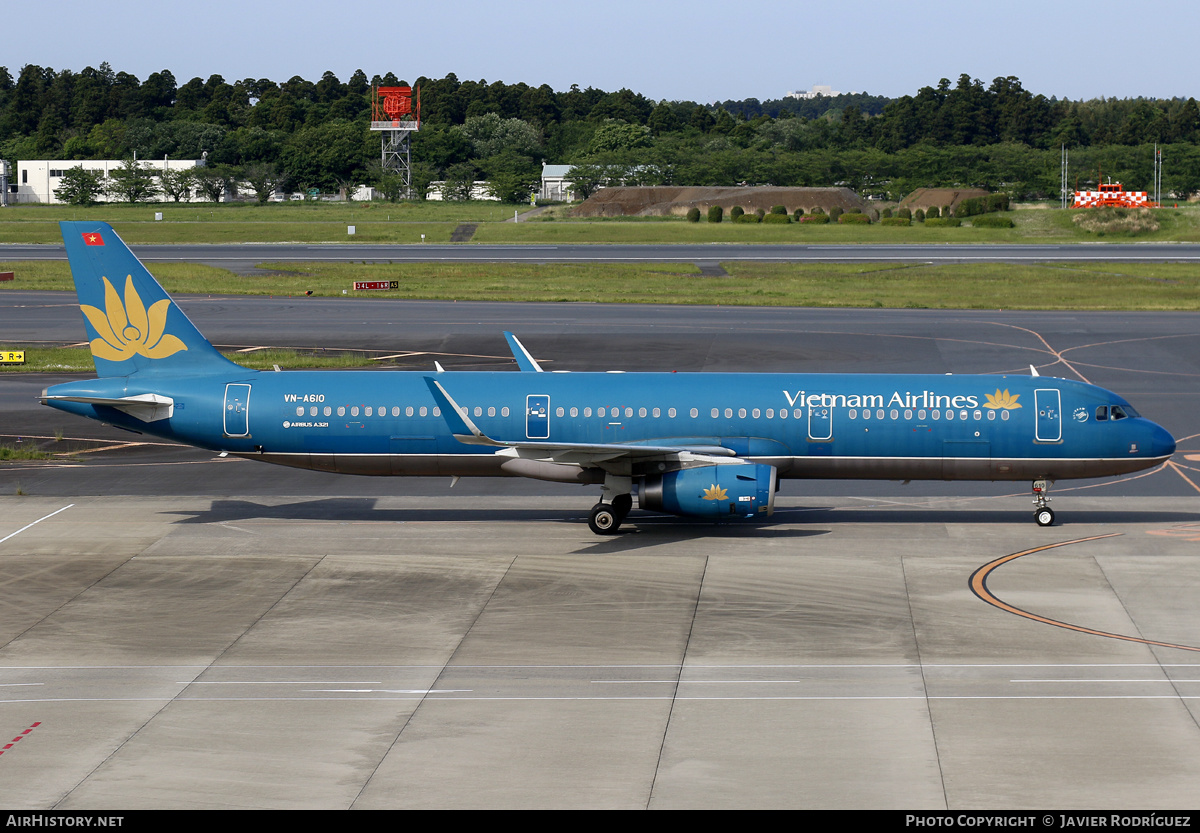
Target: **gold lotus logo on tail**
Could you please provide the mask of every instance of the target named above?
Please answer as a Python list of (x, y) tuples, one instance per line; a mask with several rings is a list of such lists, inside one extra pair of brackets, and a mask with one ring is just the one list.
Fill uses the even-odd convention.
[(713, 484), (703, 492), (702, 499), (712, 501), (727, 500), (728, 498), (726, 489)]
[(1006, 388), (1003, 392), (997, 389), (994, 394), (985, 394), (986, 402), (983, 407), (991, 409), (1006, 409), (1004, 410), (1018, 409), (1022, 407), (1017, 401), (1019, 398), (1019, 394), (1012, 396)]
[(112, 361), (123, 361), (139, 354), (152, 359), (162, 359), (187, 349), (186, 345), (174, 335), (164, 334), (170, 301), (166, 299), (156, 302), (147, 310), (135, 288), (131, 276), (126, 277), (124, 304), (107, 277), (102, 278), (105, 288), (105, 310), (88, 305), (81, 305), (82, 311), (99, 336), (90, 343), (91, 352), (96, 357)]

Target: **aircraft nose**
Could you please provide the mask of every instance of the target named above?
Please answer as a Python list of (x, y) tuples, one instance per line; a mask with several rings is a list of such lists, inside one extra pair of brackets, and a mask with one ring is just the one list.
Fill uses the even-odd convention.
[(1172, 435), (1166, 430), (1157, 424), (1153, 424), (1150, 443), (1151, 453), (1151, 457), (1167, 457), (1173, 454), (1176, 449), (1176, 442)]

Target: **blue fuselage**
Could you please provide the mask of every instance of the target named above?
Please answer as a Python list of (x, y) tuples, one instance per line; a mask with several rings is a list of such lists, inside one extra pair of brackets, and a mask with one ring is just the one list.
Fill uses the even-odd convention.
[(979, 480), (1060, 479), (1117, 475), (1147, 468), (1174, 453), (1175, 441), (1163, 428), (1137, 414), (1123, 398), (1096, 386), (1052, 377), (770, 374), (448, 372), (246, 372), (196, 376), (141, 374), (58, 385), (47, 393), (123, 397), (151, 392), (174, 400), (171, 416), (146, 422), (107, 406), (51, 400), (55, 408), (193, 445), (302, 468), (370, 475), (515, 475), (576, 482), (598, 482), (582, 467), (514, 460), (487, 446), (463, 444), (453, 436), (426, 380), (434, 377), (488, 437), (504, 442), (615, 444), (728, 449), (739, 457), (776, 466), (780, 477)]

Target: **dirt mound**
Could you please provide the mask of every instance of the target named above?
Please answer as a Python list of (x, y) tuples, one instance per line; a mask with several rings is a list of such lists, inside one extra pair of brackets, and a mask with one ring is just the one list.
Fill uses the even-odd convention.
[(604, 187), (574, 209), (573, 216), (580, 217), (610, 216), (650, 216), (685, 215), (691, 207), (699, 208), (703, 216), (709, 207), (719, 204), (727, 213), (735, 206), (740, 206), (749, 213), (761, 209), (768, 212), (774, 205), (784, 205), (790, 214), (800, 207), (807, 215), (818, 206), (827, 212), (835, 206), (847, 210), (854, 208), (866, 211), (867, 203), (851, 190), (843, 187), (812, 188), (796, 187), (715, 187), (693, 186)]
[(942, 208), (946, 206), (956, 209), (960, 202), (969, 198), (986, 197), (991, 193), (983, 189), (973, 188), (960, 189), (944, 188), (920, 188), (910, 194), (901, 201), (900, 207), (915, 210), (933, 207)]

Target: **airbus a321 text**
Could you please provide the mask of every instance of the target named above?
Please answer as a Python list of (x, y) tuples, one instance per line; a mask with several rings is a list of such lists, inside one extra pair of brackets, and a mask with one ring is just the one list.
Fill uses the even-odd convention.
[(641, 509), (707, 519), (770, 517), (780, 479), (843, 478), (906, 480), (1031, 481), (1038, 525), (1054, 523), (1046, 491), (1055, 480), (1123, 475), (1160, 464), (1174, 452), (1176, 442), (1164, 428), (1140, 416), (1123, 397), (1090, 384), (1045, 376), (710, 373), (547, 373), (512, 334), (505, 334), (521, 372), (308, 372), (258, 372), (228, 361), (204, 338), (107, 223), (65, 221), (61, 226), (98, 378), (48, 387), (41, 398), (49, 406), (116, 426), (246, 458), (319, 471), (369, 475), (513, 476), (601, 486), (603, 496), (590, 512), (589, 527), (598, 534), (616, 533), (637, 499)]

